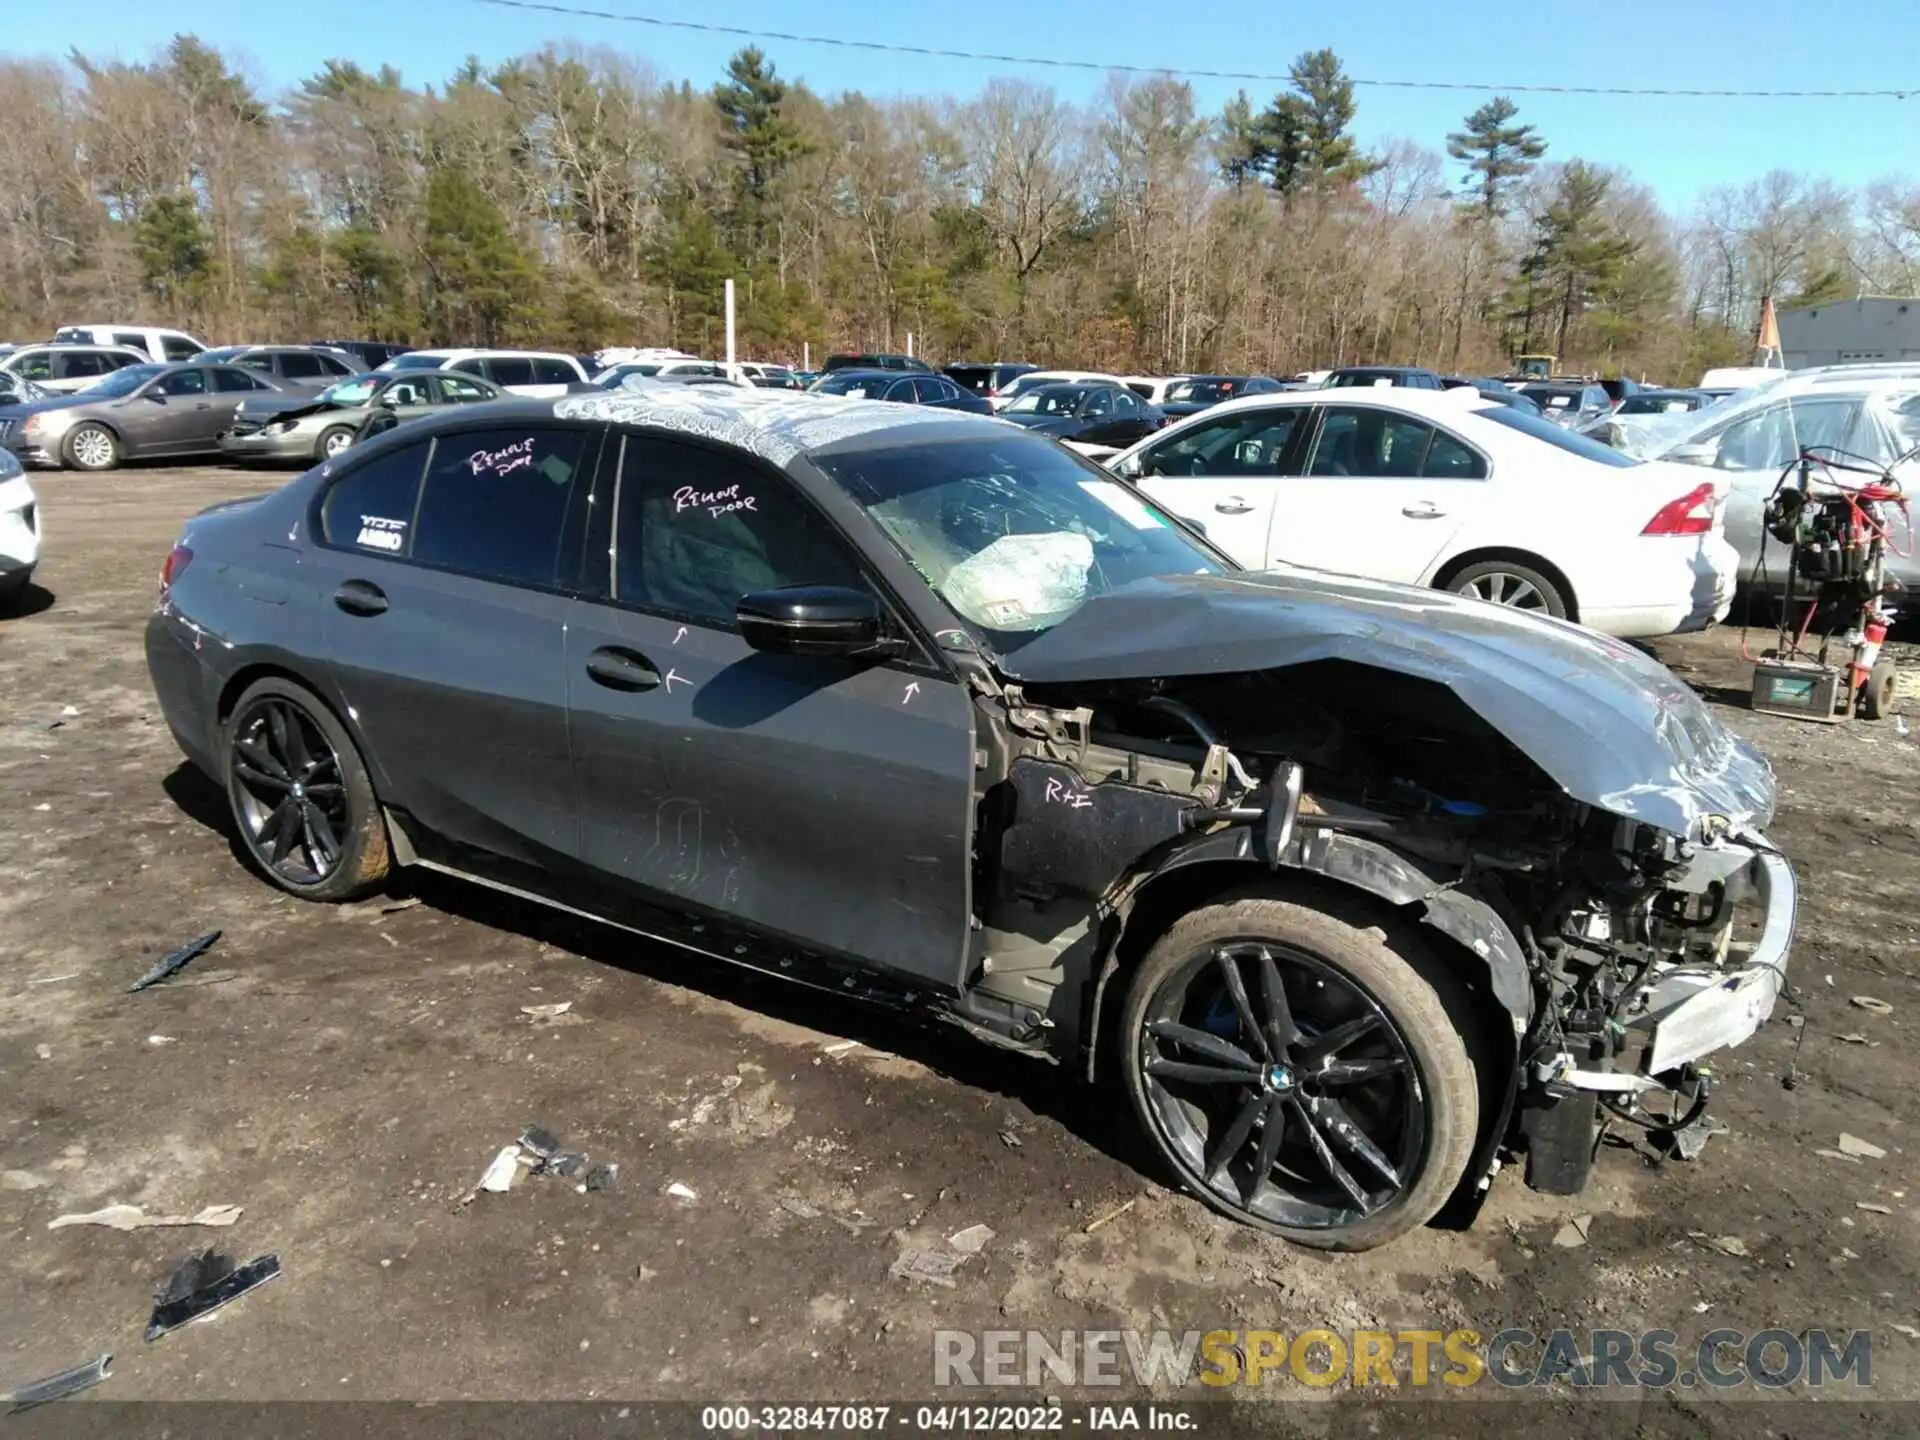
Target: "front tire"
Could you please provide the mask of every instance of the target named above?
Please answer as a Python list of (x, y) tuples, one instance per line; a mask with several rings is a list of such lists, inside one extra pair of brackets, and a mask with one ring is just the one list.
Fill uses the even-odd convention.
[(317, 438), (315, 446), (315, 458), (319, 461), (330, 460), (352, 445), (358, 432), (355, 426), (334, 426), (323, 431)]
[(1479, 1090), (1464, 1031), (1472, 1024), (1462, 990), (1418, 936), (1389, 914), (1357, 897), (1329, 893), (1298, 901), (1244, 893), (1190, 912), (1157, 941), (1132, 977), (1121, 1021), (1124, 1079), (1138, 1122), (1179, 1186), (1224, 1215), (1309, 1247), (1357, 1252), (1381, 1245), (1428, 1221), (1452, 1193), (1469, 1161), (1478, 1126)]
[(1567, 599), (1555, 582), (1534, 568), (1507, 560), (1488, 560), (1468, 565), (1450, 577), (1444, 587), (1452, 592), (1531, 613), (1566, 619), (1569, 614)]
[(63, 448), (64, 456), (68, 464), (77, 469), (95, 472), (112, 470), (120, 464), (121, 448), (117, 437), (106, 427), (94, 422), (85, 422), (73, 429), (66, 438)]
[(349, 735), (322, 702), (304, 687), (276, 676), (256, 681), (241, 694), (222, 732), (228, 797), (247, 859), (260, 874), (287, 892), (314, 901), (337, 902), (358, 899), (380, 888), (392, 866), (385, 822), (366, 769)]

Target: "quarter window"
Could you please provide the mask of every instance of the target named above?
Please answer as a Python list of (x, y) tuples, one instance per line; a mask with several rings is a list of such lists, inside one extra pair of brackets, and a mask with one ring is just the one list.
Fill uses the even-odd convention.
[(758, 590), (800, 583), (865, 587), (859, 566), (845, 540), (783, 479), (716, 450), (631, 435), (625, 441), (615, 519), (614, 596), (623, 603), (680, 614), (717, 627), (733, 627), (739, 598)]
[(414, 514), (429, 446), (424, 440), (383, 454), (350, 470), (329, 488), (322, 506), (321, 533), (329, 544), (354, 550), (403, 558), (410, 552)]
[(411, 554), (415, 560), (480, 578), (511, 584), (555, 585), (569, 504), (592, 435), (586, 430), (521, 426), (442, 435), (432, 457), (415, 520)]

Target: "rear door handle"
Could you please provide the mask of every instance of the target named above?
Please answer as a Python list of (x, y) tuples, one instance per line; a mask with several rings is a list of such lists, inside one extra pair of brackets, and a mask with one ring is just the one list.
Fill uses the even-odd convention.
[(1419, 519), (1443, 518), (1446, 513), (1429, 502), (1423, 501), (1411, 506), (1403, 507), (1401, 511), (1402, 515), (1408, 518)]
[(632, 652), (613, 647), (603, 647), (590, 653), (585, 667), (588, 674), (595, 682), (612, 689), (631, 692), (651, 690), (662, 683), (662, 676), (644, 657)]
[(364, 580), (347, 580), (337, 589), (333, 598), (337, 607), (349, 614), (366, 617), (375, 616), (386, 612), (389, 607), (388, 599), (378, 586)]
[(1249, 513), (1255, 508), (1241, 497), (1235, 496), (1229, 496), (1216, 503), (1213, 507), (1218, 513), (1233, 515)]

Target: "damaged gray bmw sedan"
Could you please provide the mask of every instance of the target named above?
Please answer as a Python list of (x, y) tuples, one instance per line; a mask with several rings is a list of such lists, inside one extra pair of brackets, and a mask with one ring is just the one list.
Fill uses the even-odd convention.
[(1219, 1212), (1310, 1246), (1360, 1250), (1473, 1208), (1502, 1161), (1521, 1158), (1530, 1184), (1563, 1193), (1584, 1184), (1603, 1114), (1683, 1130), (1705, 1111), (1709, 1053), (1749, 1038), (1782, 992), (1796, 899), (1792, 870), (1763, 834), (1774, 802), (1770, 767), (1667, 671), (1635, 649), (1573, 626), (1451, 595), (1307, 571), (1241, 572), (1196, 530), (1053, 442), (983, 417), (782, 392), (683, 390), (475, 406), (359, 445), (270, 494), (193, 517), (166, 561), (146, 644), (152, 679), (177, 743), (226, 792), (243, 849), (264, 879), (299, 897), (340, 902), (377, 890), (395, 866), (427, 866), (583, 913), (688, 951), (688, 963), (733, 961), (933, 1020), (1122, 1090), (1162, 1173)]

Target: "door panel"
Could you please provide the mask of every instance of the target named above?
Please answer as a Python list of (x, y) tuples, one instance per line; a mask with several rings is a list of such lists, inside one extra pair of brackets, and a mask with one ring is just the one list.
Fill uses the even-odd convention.
[[(732, 631), (580, 601), (565, 624), (567, 680), (582, 859), (590, 866), (674, 903), (704, 907), (812, 948), (867, 960), (950, 989), (961, 977), (968, 936), (972, 736), (970, 704), (957, 684), (883, 666), (755, 652)], [(661, 683), (628, 688), (591, 675), (594, 658), (609, 648), (652, 669)]]
[(1212, 540), (1243, 566), (1259, 570), (1273, 563), (1269, 542), (1282, 475), (1294, 469), (1311, 427), (1313, 407), (1296, 405), (1238, 412), (1201, 421), (1140, 452), (1138, 484), (1174, 512), (1199, 523)]
[(566, 668), (584, 861), (669, 903), (704, 907), (812, 948), (887, 966), (948, 990), (959, 984), (969, 939), (973, 737), (971, 704), (961, 688), (929, 667), (753, 651), (734, 629), (733, 608), (743, 593), (785, 584), (820, 583), (873, 588), (852, 547), (787, 478), (733, 451), (631, 435), (624, 441), (606, 587), (613, 599), (577, 602), (567, 622)]
[[(1375, 407), (1328, 405), (1323, 410), (1304, 471), (1276, 482), (1277, 495), (1269, 548), (1275, 560), (1377, 579), (1414, 583), (1422, 581), (1459, 532), (1487, 502), (1488, 484), (1472, 474), (1485, 468), (1476, 453), (1422, 419)], [(1433, 454), (1435, 474), (1423, 474)]]

